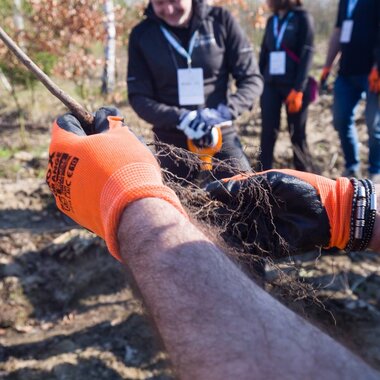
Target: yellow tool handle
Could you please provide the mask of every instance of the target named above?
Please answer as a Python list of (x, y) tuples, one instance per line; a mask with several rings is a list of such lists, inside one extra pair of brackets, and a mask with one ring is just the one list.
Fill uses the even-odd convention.
[(213, 156), (221, 150), (222, 144), (222, 135), (221, 128), (219, 127), (213, 127), (217, 130), (218, 136), (217, 144), (214, 146), (204, 147), (200, 147), (196, 146), (193, 142), (193, 140), (189, 139), (187, 141), (188, 149), (199, 156), (203, 163), (201, 169), (204, 170), (212, 170), (212, 160)]

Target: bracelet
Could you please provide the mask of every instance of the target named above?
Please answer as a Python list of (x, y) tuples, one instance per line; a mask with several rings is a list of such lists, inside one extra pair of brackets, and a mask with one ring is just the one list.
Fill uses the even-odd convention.
[(377, 202), (375, 188), (374, 184), (369, 179), (364, 180), (366, 188), (368, 192), (368, 196), (369, 204), (367, 210), (366, 221), (365, 232), (362, 244), (359, 250), (364, 250), (367, 248), (370, 241), (372, 237), (376, 216), (377, 210)]
[[(366, 203), (366, 206), (363, 219), (364, 219), (363, 232), (362, 237), (361, 235), (361, 240), (358, 244), (357, 250), (359, 251), (363, 250), (368, 228), (366, 228), (369, 215), (369, 209), (370, 205), (369, 204), (367, 205)], [(370, 200), (371, 189), (368, 183), (365, 179), (358, 180), (364, 188), (365, 190), (365, 194), (366, 200)]]
[(356, 204), (356, 200), (358, 191), (358, 180), (354, 178), (351, 178), (350, 181), (353, 187), (352, 209), (351, 213), (350, 226), (350, 235), (349, 240), (345, 248), (345, 250), (349, 253), (352, 249), (353, 244), (354, 240), (354, 232), (355, 216), (354, 212)]
[(350, 235), (349, 240), (345, 248), (346, 252), (355, 251), (362, 251), (366, 249), (372, 237), (377, 211), (377, 207), (375, 187), (371, 180), (365, 179), (359, 181), (352, 177), (350, 181), (353, 187), (352, 209), (350, 221)]
[(364, 236), (364, 228), (366, 223), (366, 219), (367, 197), (365, 186), (359, 180), (358, 188), (358, 192), (356, 202), (355, 212), (354, 235), (354, 242), (352, 250), (359, 250), (362, 241)]

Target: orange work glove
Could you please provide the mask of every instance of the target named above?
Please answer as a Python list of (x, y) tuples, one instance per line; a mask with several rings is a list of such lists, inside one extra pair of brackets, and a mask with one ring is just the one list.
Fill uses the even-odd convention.
[(95, 115), (93, 128), (97, 134), (87, 136), (78, 120), (72, 114), (67, 114), (57, 119), (53, 126), (51, 142), (49, 152), (49, 162), (46, 180), (55, 198), (58, 208), (68, 216), (104, 239), (111, 254), (120, 261), (117, 238), (117, 231), (120, 217), (124, 209), (131, 203), (142, 198), (151, 197), (164, 199), (186, 215), (177, 197), (173, 191), (163, 184), (159, 165), (151, 152), (123, 123), (116, 108), (109, 107), (99, 109)]
[(271, 170), (249, 175), (241, 175), (209, 184), (206, 189), (212, 198), (220, 201), (228, 207), (227, 211), (222, 209), (221, 215), (228, 221), (228, 225), (233, 226), (233, 233), (243, 238), (245, 242), (259, 245), (263, 250), (277, 256), (283, 255), (283, 242), (286, 242), (291, 250), (300, 251), (306, 251), (320, 247), (337, 247), (342, 249), (347, 246), (350, 236), (350, 227), (353, 193), (353, 186), (348, 178), (340, 178), (335, 181), (318, 175), (289, 169)]
[(303, 93), (292, 89), (287, 97), (285, 102), (288, 107), (289, 114), (290, 113), (298, 113), (301, 109), (302, 107)]
[(376, 67), (373, 67), (370, 73), (368, 78), (369, 84), (369, 90), (374, 93), (379, 93), (380, 91), (380, 78), (378, 70)]
[(320, 87), (322, 87), (322, 88), (326, 86), (326, 83), (331, 71), (331, 67), (329, 67), (325, 66), (324, 68), (323, 66), (322, 72), (320, 78)]

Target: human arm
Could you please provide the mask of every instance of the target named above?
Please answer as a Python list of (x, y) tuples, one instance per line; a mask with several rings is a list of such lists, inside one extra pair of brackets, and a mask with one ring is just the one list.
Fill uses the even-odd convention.
[[(336, 20), (335, 27), (330, 37), (329, 42), (327, 54), (324, 67), (324, 71), (329, 73), (332, 66), (341, 49), (340, 44), (340, 39), (343, 22), (346, 17), (346, 9), (344, 1), (339, 1)], [(327, 80), (327, 77), (324, 79)]]
[(259, 57), (259, 68), (262, 75), (264, 75), (266, 67), (267, 67), (269, 58), (269, 51), (266, 40), (267, 38), (268, 28), (270, 23), (271, 17), (267, 22), (261, 46)]
[(378, 21), (377, 28), (377, 34), (374, 52), (374, 64), (379, 70), (380, 68), (380, 5), (378, 2), (377, 5), (377, 23)]
[(320, 76), (320, 85), (322, 89), (326, 88), (327, 81), (331, 71), (334, 62), (340, 51), (340, 42), (341, 30), (344, 17), (344, 10), (342, 1), (340, 1), (338, 7), (337, 18), (334, 30), (331, 34), (329, 41), (328, 49), (326, 58), (325, 63)]
[[(212, 197), (228, 207), (221, 210), (222, 217), (237, 224), (232, 232), (237, 233), (244, 242), (250, 244), (254, 249), (276, 257), (307, 251), (319, 247), (330, 248), (335, 247), (348, 250), (364, 250), (371, 235), (370, 221), (372, 217), (369, 184), (366, 180), (361, 181), (339, 178), (335, 181), (315, 174), (286, 169), (265, 171), (260, 173), (242, 175), (209, 184), (207, 189)], [(364, 218), (366, 227), (364, 235), (356, 237), (354, 225), (362, 223), (357, 216), (359, 203), (358, 189), (365, 192), (365, 208), (359, 212), (365, 211)]]
[(49, 149), (49, 161), (46, 179), (48, 185), (56, 200), (57, 207), (75, 221), (104, 239), (110, 252), (115, 258), (120, 259), (116, 231), (120, 216), (124, 208), (130, 203), (142, 198), (154, 196), (171, 202), (185, 214), (184, 210), (174, 192), (163, 184), (160, 167), (154, 156), (123, 123), (119, 111), (113, 107), (102, 107), (95, 113), (93, 126), (88, 130), (71, 114), (67, 114), (57, 119), (53, 125), (51, 143)]
[(296, 13), (299, 21), (299, 27), (296, 36), (296, 45), (299, 51), (299, 55), (292, 57), (295, 54), (284, 46), (286, 52), (292, 60), (297, 60), (297, 68), (295, 80), (293, 86), (288, 94), (285, 102), (289, 113), (296, 113), (301, 111), (303, 103), (304, 92), (308, 82), (308, 75), (311, 67), (314, 50), (314, 32), (313, 19), (306, 11)]
[(184, 108), (174, 106), (170, 106), (159, 102), (148, 96), (139, 94), (135, 94), (130, 96), (129, 97), (129, 102), (132, 108), (140, 118), (153, 125), (157, 128), (167, 128), (171, 126), (176, 127), (180, 122), (180, 117), (189, 111)]
[(236, 91), (228, 95), (227, 101), (227, 105), (233, 117), (236, 118), (243, 112), (251, 109), (254, 103), (258, 100), (261, 95), (263, 87), (263, 80), (258, 67), (253, 51), (252, 47), (237, 21), (232, 16), (230, 13), (224, 10), (223, 15), (226, 28), (226, 58), (229, 71), (235, 81)]
[(222, 379), (329, 379), (376, 379), (379, 375), (358, 358), (328, 336), (278, 302), (251, 280), (218, 248), (188, 220), (164, 201), (151, 198), (138, 201), (126, 208), (121, 219), (118, 236), (123, 261), (133, 275), (137, 288), (167, 350), (175, 372), (179, 379), (217, 380)]
[[(69, 114), (54, 124), (47, 180), (61, 210), (101, 236), (106, 222), (116, 227), (110, 231), (116, 240), (118, 257), (132, 274), (146, 307), (156, 326), (179, 378), (204, 380), (223, 379), (279, 378), (300, 379), (309, 378), (354, 379), (363, 376), (367, 379), (375, 378), (375, 373), (360, 360), (330, 338), (277, 302), (243, 274), (238, 267), (188, 219), (174, 194), (164, 187), (152, 155), (144, 145), (131, 135), (127, 127), (121, 127), (120, 119), (104, 120), (94, 129), (105, 133), (89, 137), (75, 118)], [(66, 183), (70, 180), (70, 190), (71, 208), (62, 207), (62, 194), (56, 184)], [(112, 201), (100, 207), (104, 211), (99, 213), (99, 204), (104, 202), (104, 196)], [(55, 181), (50, 176), (58, 174), (64, 181)], [(110, 187), (116, 190), (111, 197), (106, 196)], [(57, 128), (63, 129), (65, 133), (57, 134)], [(78, 192), (85, 195), (78, 201)]]
[(378, 93), (380, 92), (380, 76), (379, 72), (380, 66), (380, 4), (377, 3), (377, 18), (378, 22), (377, 29), (377, 33), (374, 50), (374, 64), (368, 78), (369, 84), (369, 89), (371, 92)]
[(325, 62), (324, 67), (329, 68), (331, 68), (337, 56), (340, 51), (340, 39), (341, 29), (337, 27), (336, 27), (332, 33), (330, 37), (328, 48), (328, 50)]
[(302, 12), (300, 15), (300, 28), (299, 33), (297, 37), (298, 40), (297, 45), (301, 47), (300, 52), (299, 58), (300, 60), (298, 65), (296, 79), (293, 87), (295, 91), (300, 92), (304, 92), (306, 87), (309, 73), (312, 63), (313, 56), (314, 52), (314, 23), (312, 18), (310, 14), (306, 12)]

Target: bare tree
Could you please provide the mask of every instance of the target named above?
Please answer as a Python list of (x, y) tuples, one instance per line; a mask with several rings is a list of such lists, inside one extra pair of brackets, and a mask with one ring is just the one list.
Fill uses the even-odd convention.
[[(22, 10), (22, 0), (13, 0), (13, 21), (15, 30), (17, 34), (18, 43), (21, 48), (25, 49), (23, 42), (22, 34), (25, 28), (24, 24), (24, 20)], [(4, 73), (0, 67), (0, 81), (5, 90), (12, 94), (13, 89), (11, 84), (7, 77)]]
[(22, 5), (21, 0), (15, 0), (13, 1), (14, 15), (14, 22), (16, 30), (24, 30), (24, 21), (22, 13)]
[(101, 90), (103, 94), (107, 94), (113, 91), (115, 84), (116, 50), (116, 31), (115, 20), (114, 5), (113, 0), (104, 0), (105, 25), (106, 33), (105, 60), (105, 62), (102, 79), (102, 88)]

